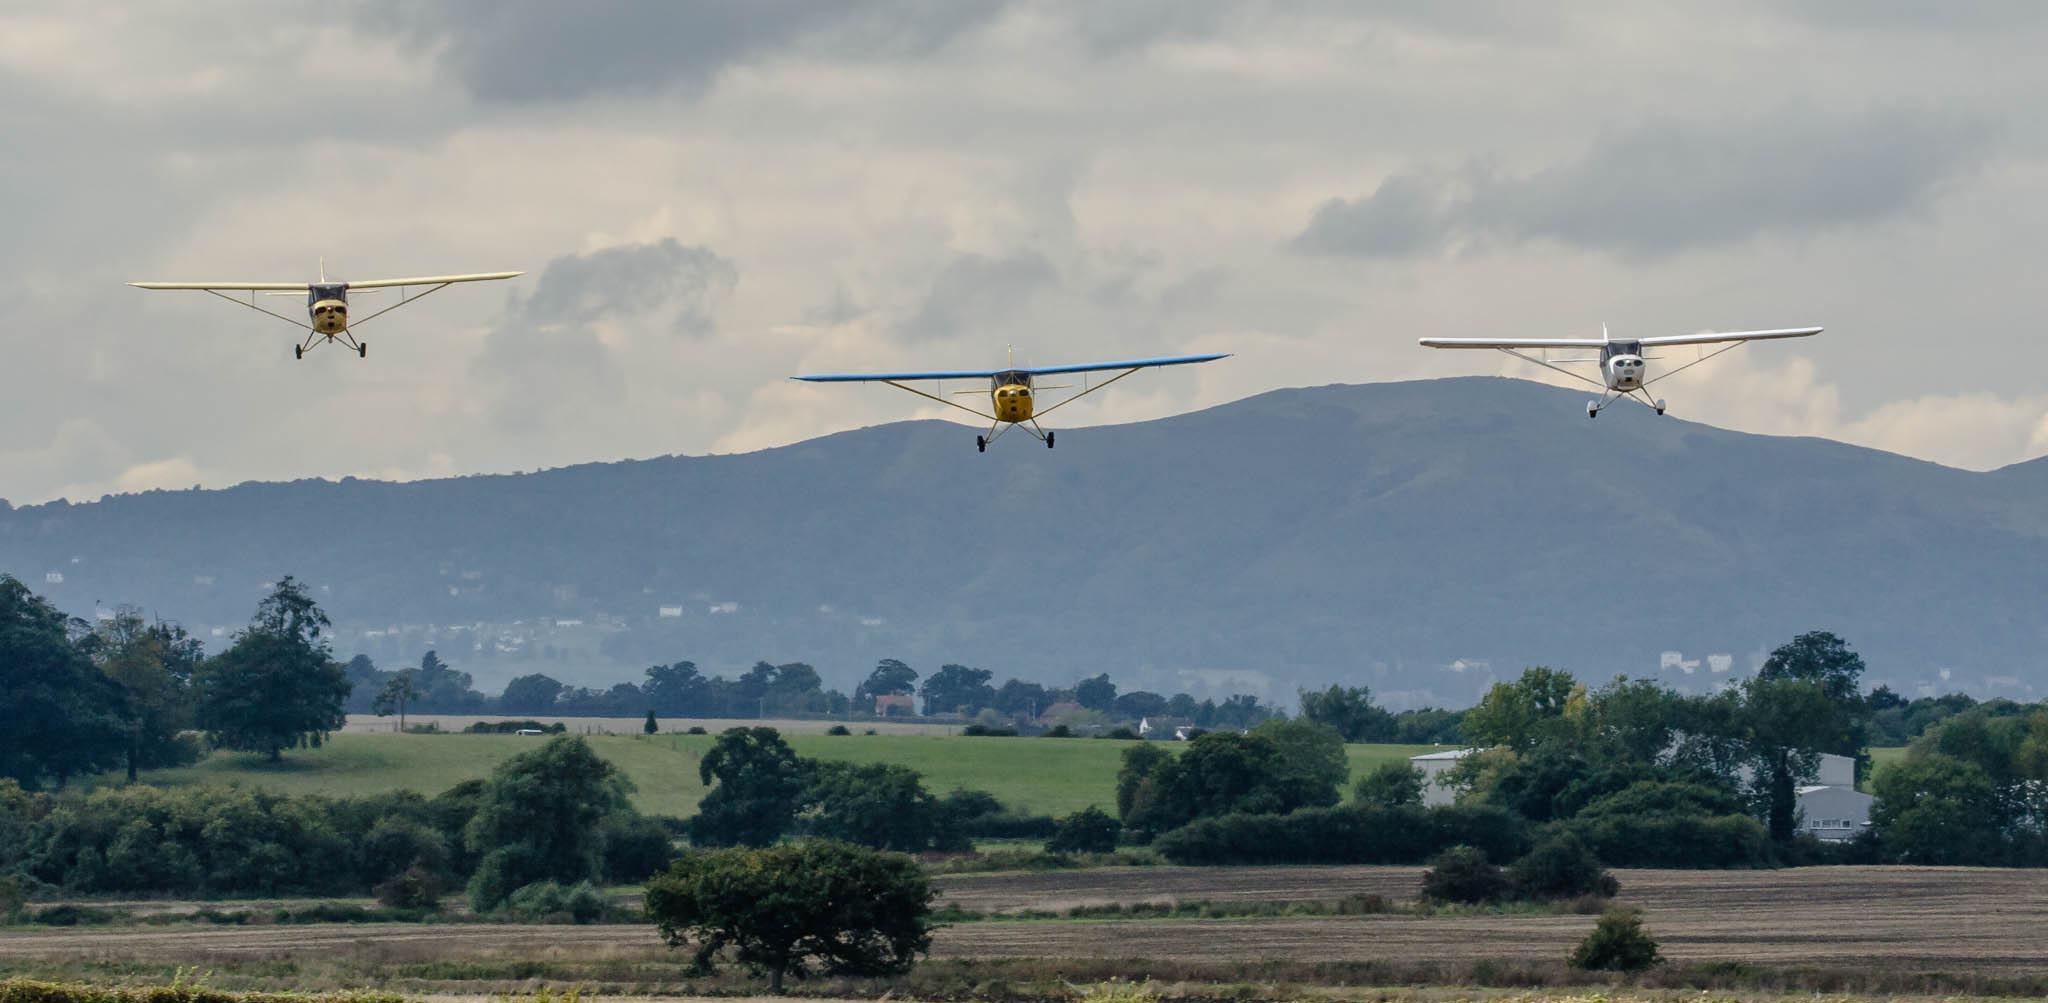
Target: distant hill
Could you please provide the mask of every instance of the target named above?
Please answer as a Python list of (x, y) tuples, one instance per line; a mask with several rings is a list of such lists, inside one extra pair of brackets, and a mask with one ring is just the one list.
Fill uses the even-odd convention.
[(126, 601), (203, 628), (244, 623), (265, 583), (288, 572), (316, 584), (342, 632), (339, 650), (410, 659), (430, 645), (484, 680), (529, 670), (588, 685), (631, 677), (649, 662), (693, 658), (710, 669), (803, 659), (843, 687), (885, 655), (927, 670), (954, 661), (1056, 683), (1107, 670), (1126, 688), (1258, 690), (1275, 697), (1334, 680), (1365, 682), (1398, 702), (1464, 702), (1491, 678), (1542, 662), (1592, 678), (1653, 675), (1696, 688), (1748, 671), (1764, 651), (1805, 629), (1834, 629), (1864, 653), (1875, 677), (1903, 686), (2024, 695), (2048, 683), (2048, 460), (1977, 474), (1826, 440), (1741, 434), (1621, 407), (1589, 422), (1580, 393), (1510, 379), (1465, 379), (1283, 390), (1156, 422), (1062, 431), (1056, 451), (1017, 436), (977, 455), (970, 427), (928, 421), (882, 425), (746, 455), (666, 458), (401, 484), (347, 479), (134, 495), (0, 512), (0, 566), (75, 612)]

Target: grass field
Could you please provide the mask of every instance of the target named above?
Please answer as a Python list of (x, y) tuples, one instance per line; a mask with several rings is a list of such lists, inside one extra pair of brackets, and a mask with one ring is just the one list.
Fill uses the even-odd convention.
[[(799, 755), (826, 760), (893, 763), (919, 770), (935, 793), (961, 787), (988, 791), (1015, 809), (1061, 816), (1093, 804), (1113, 809), (1115, 776), (1122, 751), (1134, 742), (1091, 739), (975, 738), (907, 735), (841, 736), (789, 734), (787, 740)], [(499, 762), (537, 745), (540, 739), (505, 735), (386, 733), (338, 733), (319, 749), (294, 751), (277, 765), (251, 754), (219, 753), (191, 767), (145, 773), (142, 781), (155, 785), (236, 784), (288, 793), (355, 795), (402, 789), (434, 794), (467, 779), (487, 776)], [(598, 753), (621, 768), (637, 787), (636, 802), (643, 811), (679, 816), (691, 815), (704, 790), (698, 776), (698, 761), (715, 737), (668, 734), (651, 736), (589, 735)], [(1379, 763), (1431, 750), (1427, 747), (1353, 745), (1346, 748), (1354, 777)]]

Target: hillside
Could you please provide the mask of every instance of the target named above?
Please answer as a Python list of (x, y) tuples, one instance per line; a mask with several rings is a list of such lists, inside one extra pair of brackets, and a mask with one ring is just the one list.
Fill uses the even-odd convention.
[(880, 657), (899, 657), (926, 671), (947, 660), (1054, 682), (1107, 670), (1126, 687), (1256, 689), (1275, 696), (1334, 679), (1365, 681), (1398, 702), (1463, 701), (1494, 675), (1545, 662), (1596, 678), (1622, 672), (1705, 686), (1717, 661), (1742, 673), (1762, 651), (1804, 629), (1834, 629), (1861, 649), (1877, 679), (2014, 694), (2047, 684), (2040, 598), (2048, 589), (2048, 468), (2041, 461), (1978, 474), (1824, 440), (1751, 436), (1623, 408), (1588, 422), (1580, 393), (1495, 377), (1283, 390), (1151, 423), (1062, 431), (1057, 451), (1015, 438), (977, 455), (969, 428), (938, 422), (891, 423), (746, 455), (666, 458), (401, 484), (345, 479), (126, 496), (0, 512), (0, 565), (76, 613), (123, 601), (205, 628), (242, 623), (266, 582), (288, 572), (315, 583), (342, 630), (340, 650), (410, 658), (431, 644), (484, 681), (533, 667), (587, 685), (628, 677), (648, 662), (693, 658), (710, 669), (803, 659), (843, 687)]

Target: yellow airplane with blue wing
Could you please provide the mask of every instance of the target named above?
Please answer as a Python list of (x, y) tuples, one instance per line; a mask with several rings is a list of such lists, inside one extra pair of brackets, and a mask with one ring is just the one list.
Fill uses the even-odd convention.
[[(1018, 367), (1011, 365), (1001, 369), (801, 375), (792, 378), (809, 382), (881, 382), (991, 421), (989, 432), (976, 436), (977, 450), (982, 451), (1010, 427), (1020, 427), (1052, 449), (1056, 434), (1040, 426), (1038, 419), (1065, 405), (1104, 388), (1143, 369), (1207, 362), (1228, 357), (1228, 353), (1219, 353), (1041, 367)], [(907, 384), (918, 382), (946, 380), (989, 380), (987, 389), (954, 391), (952, 396), (988, 394), (991, 410), (986, 412)], [(1040, 391), (1073, 389), (1072, 385), (1046, 385), (1035, 382), (1039, 376), (1082, 374), (1083, 384), (1080, 391), (1041, 408), (1038, 396)], [(1087, 384), (1087, 374), (1117, 371), (1117, 375), (1094, 385)]]

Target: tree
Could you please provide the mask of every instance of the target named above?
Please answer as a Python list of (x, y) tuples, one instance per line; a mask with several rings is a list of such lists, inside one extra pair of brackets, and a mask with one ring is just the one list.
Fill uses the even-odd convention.
[(1744, 682), (1741, 691), (1742, 705), (1740, 719), (1744, 741), (1753, 762), (1752, 794), (1761, 807), (1771, 839), (1784, 844), (1795, 836), (1797, 820), (1797, 788), (1815, 775), (1819, 761), (1817, 747), (1839, 732), (1840, 708), (1829, 698), (1820, 683), (1805, 679), (1755, 677)]
[(1052, 704), (1051, 694), (1040, 684), (1021, 681), (1013, 678), (996, 690), (991, 705), (1005, 715), (1035, 717)]
[[(1125, 826), (1144, 839), (1207, 816), (1234, 813), (1282, 813), (1309, 806), (1335, 804), (1341, 773), (1331, 782), (1332, 771), (1316, 748), (1320, 741), (1305, 733), (1291, 756), (1270, 735), (1217, 732), (1196, 737), (1179, 757), (1157, 762), (1141, 777), (1133, 776), (1129, 813), (1125, 817)], [(1142, 744), (1126, 751), (1125, 772), (1131, 771), (1137, 750), (1151, 748)], [(1303, 726), (1328, 734), (1320, 725)], [(1126, 777), (1120, 774), (1120, 794)]]
[(1121, 826), (1117, 820), (1093, 805), (1087, 808), (1061, 819), (1046, 846), (1047, 851), (1053, 853), (1109, 853), (1116, 849)]
[(670, 665), (654, 665), (645, 670), (646, 681), (641, 688), (652, 709), (665, 714), (678, 716), (701, 713), (708, 708), (708, 683), (693, 662), (680, 661)]
[(404, 670), (393, 674), (376, 698), (373, 708), (378, 717), (386, 716), (395, 712), (399, 718), (399, 731), (404, 732), (406, 708), (419, 694), (414, 681), (414, 671)]
[(995, 690), (988, 684), (993, 675), (990, 671), (953, 664), (948, 664), (925, 679), (921, 689), (926, 717), (941, 714), (960, 714), (970, 716), (995, 701)]
[(1546, 901), (1591, 896), (1611, 899), (1618, 891), (1618, 882), (1610, 875), (1590, 848), (1577, 836), (1567, 831), (1540, 842), (1527, 854), (1508, 868), (1507, 874), (1516, 897), (1529, 900)]
[(1422, 804), (1424, 775), (1406, 761), (1385, 761), (1360, 778), (1354, 790), (1354, 800), (1363, 805), (1382, 807), (1396, 807)]
[(2001, 864), (2008, 835), (1996, 787), (1982, 766), (1937, 752), (1921, 754), (1917, 750), (1904, 761), (1881, 770), (1875, 778), (1871, 822), (1881, 846), (1897, 861), (1911, 865)]
[(511, 679), (500, 698), (500, 708), (507, 713), (526, 714), (547, 714), (555, 711), (557, 702), (564, 689), (563, 683), (543, 674), (530, 674)]
[(556, 736), (535, 750), (515, 756), (499, 765), (480, 793), (476, 810), (464, 831), (467, 845), (482, 856), (468, 891), (477, 911), (489, 911), (523, 886), (548, 879), (567, 885), (601, 876), (603, 821), (629, 810), (630, 782), (611, 764), (596, 755), (581, 737)]
[(1138, 807), (1154, 795), (1155, 788), (1154, 779), (1172, 758), (1172, 754), (1158, 745), (1145, 743), (1127, 748), (1122, 752), (1116, 792), (1118, 818), (1127, 823), (1131, 822)]
[(101, 622), (86, 643), (98, 668), (121, 687), (125, 698), (125, 757), (128, 781), (136, 782), (140, 770), (187, 764), (200, 754), (195, 744), (179, 737), (193, 722), (193, 676), (205, 658), (203, 646), (175, 623), (148, 623), (133, 609), (123, 608), (111, 619)]
[(762, 849), (727, 849), (688, 854), (650, 882), (644, 897), (647, 912), (670, 947), (695, 946), (691, 970), (705, 974), (725, 951), (754, 974), (768, 976), (771, 992), (780, 994), (787, 974), (882, 975), (904, 973), (931, 944), (930, 903), (934, 893), (923, 871), (909, 858), (829, 841), (808, 841)]
[(806, 788), (806, 766), (772, 727), (732, 728), (722, 733), (699, 763), (700, 780), (712, 788), (700, 802), (697, 815), (690, 820), (692, 841), (703, 846), (766, 846), (774, 843), (792, 828)]
[(1347, 743), (1376, 743), (1393, 741), (1395, 717), (1372, 703), (1370, 689), (1364, 686), (1347, 688), (1333, 684), (1324, 691), (1299, 690), (1298, 694), (1303, 718), (1335, 729)]
[(964, 849), (946, 805), (923, 786), (921, 774), (907, 767), (883, 763), (814, 762), (810, 764), (810, 782), (804, 796), (809, 831), (815, 835), (879, 849), (918, 852), (928, 849)]
[(1811, 750), (1856, 758), (1861, 766), (1866, 752), (1872, 706), (1861, 692), (1861, 678), (1866, 668), (1860, 656), (1841, 638), (1827, 631), (1806, 632), (1774, 650), (1759, 671), (1758, 680), (1798, 680), (1816, 684), (1836, 712), (1825, 733), (1814, 735)]
[(1430, 868), (1423, 874), (1421, 897), (1425, 901), (1439, 903), (1483, 904), (1501, 901), (1509, 896), (1511, 889), (1509, 880), (1499, 867), (1489, 862), (1484, 852), (1474, 847), (1461, 845), (1447, 849), (1432, 860)]
[(1162, 716), (1166, 714), (1168, 706), (1168, 699), (1160, 694), (1141, 690), (1122, 693), (1116, 697), (1113, 707), (1116, 716), (1129, 720)]
[(323, 633), (330, 623), (303, 586), (287, 575), (260, 604), (250, 626), (237, 634), (229, 649), (203, 664), (195, 675), (198, 723), (216, 747), (262, 752), (276, 762), (284, 749), (340, 729), (346, 722), (344, 708), (349, 686), (345, 670), (332, 659)]
[(1460, 726), (1468, 740), (1479, 746), (1501, 746), (1518, 750), (1528, 748), (1561, 721), (1572, 698), (1579, 690), (1573, 677), (1565, 672), (1541, 666), (1527, 669), (1515, 683), (1495, 683), (1478, 704), (1465, 713)]
[(1106, 673), (1083, 680), (1076, 685), (1074, 692), (1075, 701), (1088, 709), (1103, 713), (1107, 713), (1113, 710), (1117, 694), (1117, 688)]
[(1642, 928), (1640, 911), (1626, 907), (1615, 907), (1607, 910), (1598, 921), (1595, 928), (1569, 955), (1568, 961), (1573, 967), (1585, 970), (1640, 971), (1661, 963), (1657, 942)]
[(89, 657), (68, 639), (74, 623), (11, 576), (0, 576), (0, 716), (7, 724), (0, 728), (0, 778), (11, 778), (30, 790), (51, 782), (61, 786), (70, 776), (110, 768), (120, 762), (128, 745), (128, 715), (121, 686), (94, 667)]
[(881, 659), (866, 680), (857, 687), (854, 696), (854, 702), (872, 710), (874, 698), (881, 695), (913, 694), (918, 673), (906, 664), (896, 659)]
[(650, 708), (646, 713), (645, 720), (643, 724), (643, 734), (648, 735), (658, 734), (659, 728), (655, 712)]

